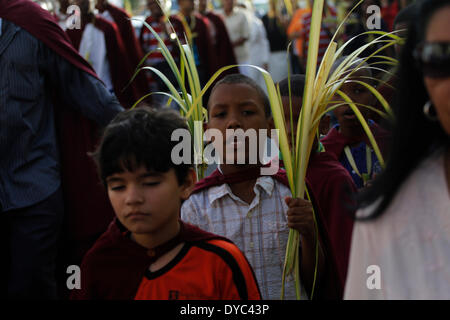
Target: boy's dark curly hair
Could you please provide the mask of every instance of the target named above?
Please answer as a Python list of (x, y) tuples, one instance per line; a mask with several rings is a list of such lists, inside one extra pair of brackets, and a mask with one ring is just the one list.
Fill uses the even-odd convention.
[(106, 184), (106, 178), (115, 173), (134, 170), (143, 165), (149, 170), (159, 172), (168, 172), (172, 167), (175, 171), (179, 185), (184, 182), (193, 163), (193, 159), (192, 142), (190, 146), (191, 161), (188, 164), (182, 163), (178, 165), (174, 164), (171, 158), (172, 149), (180, 142), (171, 140), (173, 131), (177, 129), (185, 129), (188, 134), (189, 132), (186, 120), (173, 110), (154, 110), (147, 107), (139, 107), (139, 108), (123, 112), (117, 115), (105, 129), (104, 133), (99, 146), (95, 152), (91, 154), (97, 165), (99, 177), (105, 186)]

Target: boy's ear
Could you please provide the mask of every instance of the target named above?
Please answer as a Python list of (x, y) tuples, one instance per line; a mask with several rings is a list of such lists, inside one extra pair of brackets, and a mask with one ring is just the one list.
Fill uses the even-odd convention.
[(181, 196), (182, 200), (184, 200), (188, 199), (194, 188), (197, 181), (196, 174), (194, 168), (190, 168), (188, 173), (182, 186), (181, 187)]
[(205, 122), (203, 124), (203, 131), (206, 131), (208, 128), (208, 124), (209, 123)]

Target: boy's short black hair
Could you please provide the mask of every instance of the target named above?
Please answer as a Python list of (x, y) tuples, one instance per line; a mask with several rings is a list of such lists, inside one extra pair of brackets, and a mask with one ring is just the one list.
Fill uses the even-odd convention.
[[(212, 96), (216, 88), (223, 84), (233, 85), (234, 84), (244, 84), (248, 85), (254, 89), (255, 89), (258, 95), (261, 99), (263, 103), (264, 111), (267, 118), (271, 117), (271, 109), (270, 102), (266, 94), (262, 88), (252, 79), (242, 74), (237, 73), (235, 74), (231, 74), (226, 76), (215, 84), (211, 92), (210, 97)], [(209, 101), (208, 102), (208, 108), (209, 106)]]
[[(163, 109), (161, 110), (154, 110), (147, 107), (140, 107), (135, 109), (122, 112), (117, 115), (105, 129), (100, 144), (97, 149), (92, 155), (97, 165), (99, 176), (104, 185), (106, 185), (106, 178), (115, 173), (134, 170), (143, 164), (149, 171), (166, 172), (173, 168), (176, 174), (178, 182), (181, 185), (185, 180), (192, 165), (193, 161), (188, 164), (182, 163), (176, 166), (172, 161), (171, 156), (173, 147), (179, 143), (178, 141), (171, 141), (171, 137), (174, 130), (179, 129), (184, 129), (188, 132), (188, 127), (185, 120), (179, 114), (172, 110)], [(191, 160), (193, 159), (192, 142), (191, 144)]]
[[(305, 84), (305, 75), (301, 74), (295, 74), (297, 75), (293, 75), (290, 77), (290, 81), (291, 93), (292, 97), (303, 97)], [(288, 97), (289, 95), (289, 82), (288, 78), (285, 78), (278, 83), (280, 91), (281, 96), (284, 97)]]

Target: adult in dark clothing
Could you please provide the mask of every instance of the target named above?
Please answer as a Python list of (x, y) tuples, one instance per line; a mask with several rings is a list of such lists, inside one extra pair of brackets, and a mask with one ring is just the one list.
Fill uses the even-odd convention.
[[(63, 193), (66, 189), (62, 181), (62, 170), (72, 170), (71, 175), (88, 174), (83, 161), (94, 132), (94, 124), (78, 115), (76, 119), (70, 118), (70, 112), (53, 102), (58, 101), (80, 112), (101, 125), (106, 125), (122, 108), (114, 95), (110, 94), (86, 61), (80, 57), (70, 44), (70, 41), (49, 13), (31, 1), (19, 0), (14, 1), (0, 0), (0, 88), (0, 172), (0, 208), (3, 230), (2, 252), (6, 253), (6, 262), (2, 263), (3, 270), (4, 292), (10, 298), (36, 298), (45, 299), (57, 297), (55, 274), (57, 243), (63, 220)], [(95, 196), (95, 175), (88, 185), (79, 185), (74, 188), (78, 193), (74, 195), (81, 203), (86, 191)], [(58, 141), (57, 133), (69, 134), (65, 130), (71, 130), (71, 141)], [(67, 164), (60, 160), (59, 151), (71, 161)], [(76, 124), (62, 123), (62, 119), (76, 121)], [(60, 117), (54, 124), (56, 110)], [(70, 156), (64, 155), (67, 151), (72, 152)], [(89, 203), (84, 202), (87, 211)]]

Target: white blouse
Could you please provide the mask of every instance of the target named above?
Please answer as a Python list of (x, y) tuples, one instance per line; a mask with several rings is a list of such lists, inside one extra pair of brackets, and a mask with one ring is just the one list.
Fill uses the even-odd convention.
[[(349, 266), (344, 297), (346, 299), (450, 299), (450, 202), (449, 191), (445, 177), (444, 160), (444, 152), (440, 151), (427, 159), (414, 171), (401, 188), (386, 211), (379, 217), (374, 220), (357, 222), (354, 227)], [(370, 214), (375, 206), (371, 206), (357, 212), (357, 216), (363, 217)]]

